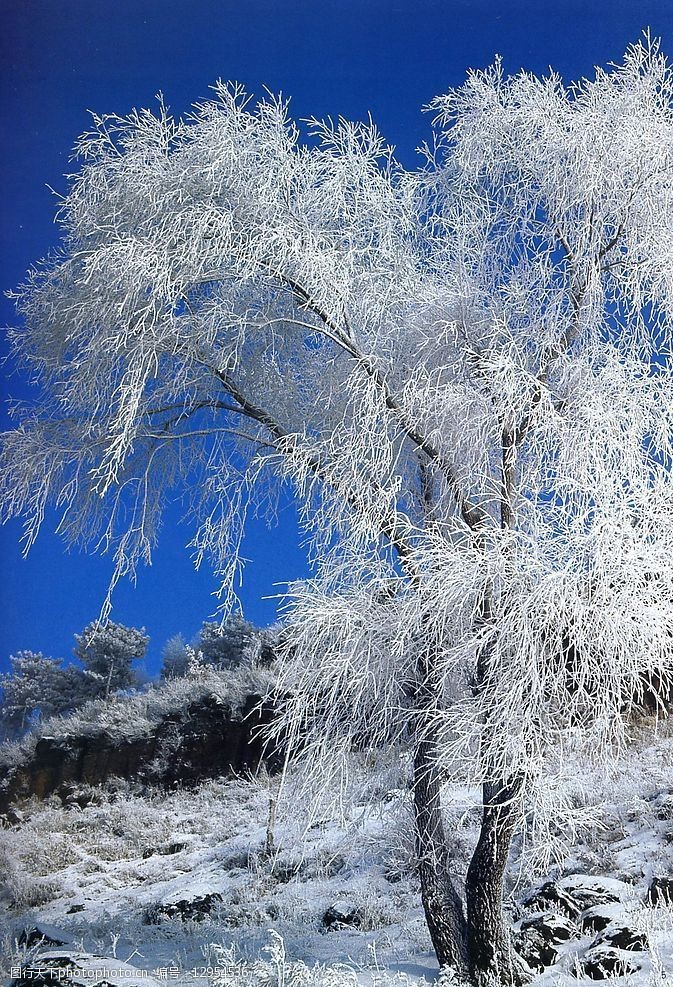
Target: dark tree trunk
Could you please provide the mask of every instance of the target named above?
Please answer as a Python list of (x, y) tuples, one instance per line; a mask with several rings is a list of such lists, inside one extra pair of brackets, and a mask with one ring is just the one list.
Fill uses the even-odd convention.
[[(423, 906), (433, 946), (440, 966), (451, 966), (463, 979), (472, 981), (478, 987), (494, 981), (509, 985), (521, 984), (526, 980), (525, 965), (513, 950), (502, 910), (504, 878), (511, 842), (519, 817), (522, 780), (513, 777), (505, 781), (484, 782), (482, 821), (479, 838), (468, 869), (465, 885), (467, 916), (450, 874), (450, 853), (442, 817), (438, 763), (438, 747), (431, 714), (436, 696), (433, 690), (433, 663), (425, 652), (419, 659), (419, 686), (415, 697), (419, 723), (414, 760), (414, 800), (417, 852)], [(487, 677), (489, 652), (487, 644), (479, 653), (476, 672), (475, 693), (483, 688)], [(480, 620), (486, 625), (492, 621), (490, 586), (482, 602)]]
[(452, 882), (449, 867), (450, 855), (442, 817), (435, 745), (431, 739), (425, 737), (418, 740), (414, 761), (414, 798), (416, 838), (422, 901), (433, 946), (440, 966), (450, 966), (466, 979), (469, 975), (470, 967), (467, 948), (466, 924), (462, 901)]
[(465, 886), (467, 909), (467, 936), (472, 978), (476, 984), (494, 979), (506, 984), (518, 984), (525, 979), (523, 965), (511, 946), (509, 931), (505, 923), (502, 910), (504, 875), (511, 843), (519, 815), (519, 799), (521, 791), (521, 782), (515, 778), (507, 781), (483, 783), (483, 814), (479, 839), (469, 866)]

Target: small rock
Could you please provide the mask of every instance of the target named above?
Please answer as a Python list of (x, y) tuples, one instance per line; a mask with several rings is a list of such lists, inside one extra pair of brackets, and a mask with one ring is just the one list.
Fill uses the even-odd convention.
[(301, 873), (301, 863), (293, 860), (277, 860), (273, 862), (271, 873), (275, 881), (281, 884), (287, 884)]
[(554, 964), (558, 957), (557, 950), (549, 943), (545, 941), (540, 933), (534, 928), (530, 928), (524, 933), (514, 933), (513, 938), (513, 944), (516, 951), (531, 969), (541, 972), (546, 968)]
[(515, 948), (529, 966), (540, 971), (556, 962), (558, 955), (555, 946), (577, 936), (579, 931), (575, 923), (561, 912), (547, 912), (527, 917), (520, 922), (519, 932), (515, 934)]
[(11, 981), (11, 987), (37, 987), (37, 985), (59, 985), (63, 987), (110, 987), (111, 983), (122, 984), (126, 987), (160, 987), (160, 982), (149, 974), (115, 958), (96, 956), (71, 950), (43, 950), (22, 967), (19, 976)]
[(528, 894), (521, 903), (527, 908), (543, 912), (549, 911), (551, 906), (555, 911), (560, 910), (573, 919), (578, 918), (581, 909), (569, 894), (555, 882), (549, 881)]
[(556, 943), (564, 942), (578, 935), (578, 927), (563, 914), (555, 912), (548, 912), (523, 919), (520, 926), (522, 931), (535, 928), (547, 942)]
[(323, 927), (328, 930), (335, 930), (346, 927), (359, 928), (362, 923), (362, 916), (361, 911), (351, 902), (345, 901), (335, 903), (327, 909), (323, 916), (322, 923)]
[(600, 946), (605, 945), (617, 949), (636, 951), (644, 950), (648, 948), (648, 943), (647, 936), (643, 933), (635, 931), (623, 925), (617, 925), (607, 928), (597, 937), (592, 946)]
[(605, 906), (598, 905), (583, 912), (581, 918), (581, 931), (584, 933), (598, 933), (607, 927), (613, 919), (613, 915), (606, 913)]
[(673, 904), (673, 878), (667, 877), (654, 877), (650, 883), (648, 888), (646, 902), (651, 905), (664, 904)]
[(588, 949), (583, 958), (578, 972), (587, 977), (594, 980), (602, 980), (634, 973), (641, 968), (639, 964), (615, 950), (605, 946)]
[(82, 912), (85, 908), (84, 904), (78, 903), (79, 904), (74, 904), (67, 909), (67, 914), (72, 914)]
[(661, 790), (644, 799), (655, 807), (655, 813), (657, 818), (661, 821), (667, 821), (673, 819), (673, 792), (666, 790)]
[(76, 807), (83, 809), (90, 805), (98, 804), (100, 801), (100, 796), (95, 792), (89, 789), (84, 789), (75, 784), (64, 784), (59, 787), (56, 792), (62, 803), (65, 808), (72, 808)]
[(165, 847), (159, 848), (158, 853), (165, 855), (173, 855), (178, 853), (187, 848), (189, 844), (185, 842), (173, 842)]
[(580, 911), (599, 905), (619, 902), (630, 894), (631, 888), (622, 882), (615, 879), (598, 877), (582, 874), (573, 874), (567, 876), (559, 881), (559, 886), (579, 907)]
[(63, 946), (72, 943), (72, 938), (66, 933), (52, 925), (41, 922), (36, 922), (21, 933), (18, 940), (19, 944), (28, 948), (38, 945), (51, 946)]
[(142, 855), (143, 859), (147, 859), (155, 854), (162, 855), (172, 855), (180, 852), (188, 847), (188, 843), (182, 842), (176, 842), (160, 847), (151, 847), (144, 850)]
[(222, 895), (218, 893), (212, 893), (204, 896), (191, 899), (182, 899), (174, 902), (158, 903), (147, 909), (143, 917), (143, 923), (149, 925), (158, 925), (165, 919), (179, 918), (183, 921), (203, 921), (211, 912), (218, 902), (222, 902)]

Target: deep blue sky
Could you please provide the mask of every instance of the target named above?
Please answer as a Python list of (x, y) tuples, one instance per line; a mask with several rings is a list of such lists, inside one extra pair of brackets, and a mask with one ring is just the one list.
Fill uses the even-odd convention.
[[(4, 0), (0, 17), (0, 187), (3, 233), (0, 249), (0, 289), (13, 288), (29, 266), (57, 243), (58, 229), (53, 224), (55, 201), (47, 186), (63, 191), (72, 143), (88, 125), (87, 111), (127, 113), (132, 106), (151, 106), (159, 89), (175, 114), (183, 113), (219, 77), (236, 80), (258, 93), (264, 85), (291, 97), (295, 117), (333, 115), (360, 119), (370, 112), (405, 164), (414, 164), (414, 149), (428, 133), (428, 119), (419, 111), (432, 97), (463, 81), (467, 67), (483, 67), (501, 53), (507, 72), (524, 68), (543, 74), (550, 64), (568, 80), (590, 73), (594, 65), (620, 59), (626, 46), (648, 25), (673, 56), (673, 3), (669, 0), (519, 0), (275, 0)], [(65, 553), (61, 541), (46, 529), (27, 560), (20, 559), (20, 525), (10, 524), (0, 531), (0, 668), (9, 654), (23, 647), (65, 657), (72, 651), (72, 635), (97, 615), (110, 573), (109, 561)], [(209, 572), (195, 574), (184, 546), (189, 537), (170, 517), (152, 568), (141, 572), (137, 587), (122, 585), (115, 594), (113, 619), (147, 628), (151, 636), (150, 669), (156, 669), (163, 642), (179, 631), (190, 637), (215, 608)], [(253, 524), (246, 543), (247, 567), (241, 595), (247, 617), (265, 625), (275, 618), (275, 602), (263, 598), (280, 591), (275, 584), (298, 576), (306, 569), (290, 504), (278, 531), (270, 532), (261, 524)], [(3, 384), (3, 396), (25, 394), (25, 383), (10, 375)], [(16, 321), (11, 302), (1, 299), (0, 326)]]

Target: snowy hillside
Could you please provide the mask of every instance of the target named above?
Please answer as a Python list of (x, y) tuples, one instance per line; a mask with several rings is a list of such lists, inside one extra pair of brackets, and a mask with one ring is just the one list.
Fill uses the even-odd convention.
[[(138, 983), (164, 982), (235, 987), (337, 987), (435, 982), (438, 974), (419, 901), (404, 764), (399, 762), (373, 786), (364, 765), (355, 773), (339, 814), (327, 803), (309, 805), (295, 777), (288, 777), (279, 798), (277, 777), (208, 781), (192, 792), (133, 787), (129, 783), (70, 791), (68, 797), (21, 804), (0, 833), (0, 866), (6, 876), (2, 904), (4, 978), (26, 963), (61, 964), (75, 983), (93, 983), (86, 970), (105, 969), (108, 983), (136, 983), (121, 961), (146, 974)], [(584, 805), (572, 794), (579, 815), (590, 822), (566, 849), (560, 826), (552, 833), (561, 862), (547, 862), (547, 873), (534, 872), (545, 857), (534, 819), (527, 820), (527, 838), (520, 837), (509, 870), (509, 902), (518, 946), (533, 965), (537, 984), (590, 982), (612, 972), (630, 984), (663, 983), (673, 975), (673, 913), (667, 903), (668, 880), (673, 876), (673, 732), (666, 726), (654, 740), (644, 732), (618, 770), (609, 778), (576, 764)], [(444, 806), (462, 867), (475, 838), (478, 815), (469, 790), (447, 786)], [(83, 980), (72, 973), (78, 956)]]

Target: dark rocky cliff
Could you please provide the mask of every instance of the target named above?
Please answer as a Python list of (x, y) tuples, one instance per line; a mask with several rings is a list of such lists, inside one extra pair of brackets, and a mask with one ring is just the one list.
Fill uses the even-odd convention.
[(44, 798), (74, 784), (100, 785), (113, 777), (150, 782), (161, 786), (192, 785), (210, 777), (255, 770), (264, 758), (272, 769), (279, 756), (266, 749), (259, 728), (271, 721), (272, 706), (261, 704), (260, 696), (250, 695), (242, 708), (234, 711), (216, 695), (204, 695), (179, 709), (163, 715), (152, 729), (141, 736), (130, 738), (102, 729), (84, 735), (70, 734), (39, 737), (31, 754), (16, 765), (0, 766), (0, 813), (6, 813), (17, 799), (33, 795)]

